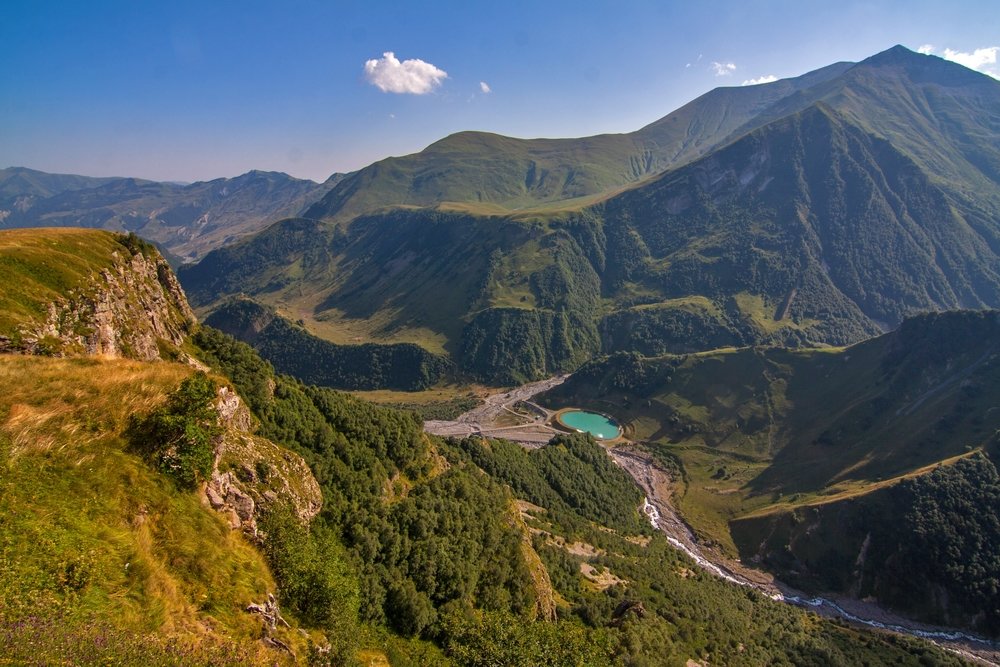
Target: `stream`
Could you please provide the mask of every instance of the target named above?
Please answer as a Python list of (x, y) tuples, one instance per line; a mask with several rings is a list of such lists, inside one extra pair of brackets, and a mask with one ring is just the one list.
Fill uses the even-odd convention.
[[(615, 462), (628, 472), (644, 492), (642, 511), (654, 528), (661, 531), (671, 545), (680, 550), (704, 570), (733, 584), (754, 588), (774, 600), (811, 609), (819, 613), (869, 627), (925, 639), (964, 658), (983, 664), (1000, 665), (996, 660), (997, 642), (957, 630), (921, 627), (917, 624), (906, 624), (904, 619), (887, 620), (891, 615), (876, 605), (852, 600), (851, 605), (872, 612), (867, 614), (851, 611), (836, 601), (818, 596), (809, 596), (794, 590), (776, 581), (755, 581), (716, 560), (711, 559), (701, 548), (689, 527), (682, 520), (662, 492), (669, 491), (670, 475), (656, 467), (651, 459), (635, 450), (617, 447), (608, 451)], [(876, 616), (886, 620), (877, 620)]]
[[(670, 499), (672, 480), (669, 474), (655, 465), (651, 457), (636, 449), (617, 446), (607, 450), (614, 461), (628, 472), (645, 494), (642, 511), (654, 528), (662, 532), (670, 544), (685, 554), (702, 569), (736, 585), (754, 588), (774, 600), (814, 610), (818, 613), (873, 628), (925, 639), (948, 651), (974, 662), (1000, 667), (1000, 643), (957, 630), (935, 628), (911, 622), (892, 614), (873, 604), (853, 599), (839, 602), (828, 598), (807, 595), (783, 584), (767, 574), (736, 562), (728, 563), (722, 557), (705, 552), (693, 533), (673, 507)], [(491, 431), (510, 430), (490, 428), (491, 424), (503, 410), (509, 409), (518, 401), (526, 401), (538, 394), (563, 382), (567, 376), (560, 376), (489, 396), (483, 405), (451, 421), (425, 422), (425, 430), (445, 436), (460, 437), (473, 433), (492, 435)], [(513, 437), (526, 446), (537, 447), (551, 437), (550, 433), (540, 432), (527, 436), (523, 433)], [(492, 436), (509, 438), (514, 434), (509, 432)]]

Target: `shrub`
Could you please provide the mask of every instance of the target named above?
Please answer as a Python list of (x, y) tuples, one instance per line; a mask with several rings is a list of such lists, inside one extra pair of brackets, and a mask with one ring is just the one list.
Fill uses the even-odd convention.
[(192, 489), (210, 475), (214, 459), (214, 440), (222, 433), (213, 404), (218, 385), (202, 371), (180, 383), (179, 389), (169, 395), (166, 404), (143, 418), (133, 418), (128, 430), (127, 436), (133, 448), (144, 454), (157, 468), (170, 477), (182, 488)]
[(260, 518), (259, 525), (264, 534), (263, 551), (279, 586), (279, 597), (281, 605), (292, 612), (306, 625), (324, 630), (331, 645), (331, 654), (340, 665), (356, 648), (359, 601), (357, 584), (343, 548), (333, 533), (317, 523), (310, 528), (301, 524), (289, 506), (282, 504), (272, 505)]

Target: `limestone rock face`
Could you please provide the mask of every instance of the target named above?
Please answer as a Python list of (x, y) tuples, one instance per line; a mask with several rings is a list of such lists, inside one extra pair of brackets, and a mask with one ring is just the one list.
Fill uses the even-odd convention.
[(101, 355), (148, 360), (160, 358), (160, 339), (179, 346), (196, 320), (181, 287), (166, 261), (157, 254), (130, 253), (123, 248), (121, 252), (114, 252), (112, 265), (93, 278), (90, 284), (70, 291), (66, 296), (49, 304), (45, 322), (21, 330), (22, 349), (13, 351), (62, 355), (75, 354)]
[(226, 516), (233, 530), (242, 530), (248, 537), (258, 537), (257, 516), (275, 503), (287, 503), (303, 523), (308, 523), (318, 514), (322, 506), (322, 491), (305, 461), (299, 456), (252, 433), (253, 418), (240, 397), (228, 387), (219, 390), (216, 406), (220, 421), (225, 430), (216, 447), (215, 461), (211, 477), (204, 489), (204, 502)]

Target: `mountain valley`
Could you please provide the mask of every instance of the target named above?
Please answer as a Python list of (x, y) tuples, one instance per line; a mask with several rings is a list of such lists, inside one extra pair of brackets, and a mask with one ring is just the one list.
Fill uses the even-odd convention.
[[(1000, 84), (956, 65), (898, 47), (850, 67), (823, 71), (817, 84), (788, 93), (757, 113), (757, 127), (698, 157), (588, 205), (566, 204), (502, 214), (442, 201), (427, 209), (405, 206), (344, 220), (339, 212), (324, 220), (289, 220), (180, 270), (180, 277), (200, 313), (209, 311), (228, 295), (242, 294), (277, 308), (278, 313), (337, 343), (359, 335), (365, 342), (414, 343), (448, 356), (461, 372), (478, 380), (500, 384), (522, 382), (571, 370), (595, 354), (625, 351), (659, 354), (758, 344), (805, 346), (850, 344), (898, 326), (905, 315), (929, 310), (1000, 307), (1000, 171)], [(892, 127), (926, 125), (926, 133), (901, 133)], [(906, 99), (920, 95), (919, 119)], [(968, 111), (958, 119), (956, 105)]]
[[(636, 132), (558, 139), (521, 139), (473, 130), (450, 135), (411, 155), (392, 157), (318, 183), (270, 171), (189, 184), (51, 174), (17, 167), (0, 170), (0, 454), (0, 664), (159, 665), (617, 665), (1000, 665), (1000, 81), (944, 59), (896, 46), (859, 62), (839, 62), (791, 79), (715, 89)], [(595, 437), (560, 420), (568, 410), (590, 410), (620, 433)]]

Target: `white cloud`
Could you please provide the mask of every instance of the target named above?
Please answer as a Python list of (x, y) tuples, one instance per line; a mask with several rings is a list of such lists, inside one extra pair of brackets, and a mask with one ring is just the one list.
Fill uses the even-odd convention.
[(731, 74), (736, 69), (736, 65), (732, 63), (711, 62), (711, 66), (716, 76), (726, 76)]
[(479, 86), (480, 84), (480, 89), (482, 93), (487, 94), (491, 93), (491, 89), (489, 85), (485, 82), (484, 81), (480, 81)]
[(996, 68), (1000, 46), (991, 46), (993, 47), (979, 48), (971, 53), (965, 53), (946, 48), (943, 53), (943, 57), (948, 60), (955, 62), (964, 66), (987, 74), (996, 78), (1000, 79), (1000, 72)]
[(928, 55), (939, 55), (945, 59), (988, 75), (1000, 80), (1000, 67), (998, 67), (998, 55), (1000, 55), (1000, 46), (978, 48), (971, 52), (963, 52), (946, 48), (940, 53), (930, 44), (919, 47), (918, 52)]
[(441, 84), (448, 76), (446, 72), (427, 62), (417, 59), (411, 59), (400, 62), (392, 52), (385, 52), (382, 58), (367, 60), (364, 66), (365, 79), (383, 92), (423, 95), (430, 92)]
[(778, 80), (776, 76), (772, 74), (761, 76), (761, 77), (745, 80), (741, 83), (744, 86), (761, 84), (774, 82)]

